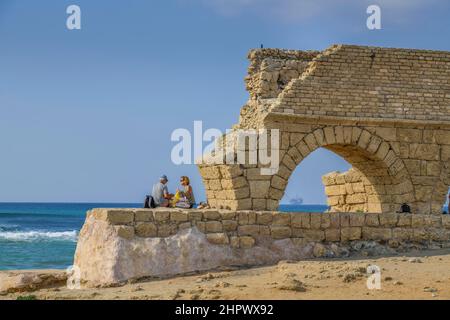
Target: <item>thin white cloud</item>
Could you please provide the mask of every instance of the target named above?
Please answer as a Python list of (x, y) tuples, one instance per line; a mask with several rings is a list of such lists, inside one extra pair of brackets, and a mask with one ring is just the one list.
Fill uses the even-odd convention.
[(263, 17), (276, 18), (288, 22), (301, 21), (319, 16), (325, 12), (333, 12), (337, 10), (342, 10), (346, 11), (374, 4), (379, 5), (383, 11), (389, 10), (389, 14), (399, 14), (403, 15), (414, 11), (421, 8), (443, 0), (185, 0), (185, 2), (194, 1), (199, 2), (224, 16), (230, 16), (244, 14), (251, 14)]

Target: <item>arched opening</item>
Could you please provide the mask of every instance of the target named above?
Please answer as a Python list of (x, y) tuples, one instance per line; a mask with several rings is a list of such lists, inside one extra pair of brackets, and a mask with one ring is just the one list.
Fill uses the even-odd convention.
[[(284, 196), (285, 190), (293, 172), (311, 153), (322, 147), (344, 158), (353, 168), (346, 173), (330, 176), (324, 182), (328, 203), (333, 211), (364, 212), (380, 213), (385, 212), (395, 212), (404, 203), (412, 205), (414, 201), (414, 189), (402, 160), (397, 157), (390, 144), (371, 132), (357, 127), (331, 126), (317, 129), (306, 135), (294, 146), (290, 146), (286, 151), (282, 159), (279, 175), (272, 178), (272, 193), (277, 193), (277, 189), (282, 192), (278, 193), (279, 201)], [(358, 188), (358, 194), (353, 194), (351, 190), (354, 186)]]
[(328, 198), (325, 192), (325, 186), (322, 180), (324, 176), (333, 172), (338, 173), (345, 173), (351, 168), (351, 164), (335, 153), (323, 148), (319, 148), (313, 152), (300, 163), (295, 169), (291, 175), (283, 197), (280, 202), (280, 211), (309, 211), (313, 212), (318, 211), (322, 212), (328, 210), (329, 207)]

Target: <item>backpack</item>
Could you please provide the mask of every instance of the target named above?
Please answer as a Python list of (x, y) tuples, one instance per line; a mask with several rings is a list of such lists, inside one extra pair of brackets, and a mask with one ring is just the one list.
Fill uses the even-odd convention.
[(144, 208), (156, 208), (156, 205), (153, 197), (148, 195), (147, 195), (144, 202)]

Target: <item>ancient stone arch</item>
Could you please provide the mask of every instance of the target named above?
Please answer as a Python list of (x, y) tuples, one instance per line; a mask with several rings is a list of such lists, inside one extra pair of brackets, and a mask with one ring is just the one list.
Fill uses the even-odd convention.
[(450, 53), (436, 51), (382, 48), (344, 45), (335, 45), (322, 52), (269, 49), (252, 50), (249, 55), (250, 65), (246, 82), (250, 97), (246, 105), (242, 108), (239, 123), (232, 129), (237, 130), (262, 129), (279, 129), (279, 170), (273, 175), (262, 175), (260, 169), (265, 166), (245, 163), (235, 164), (203, 163), (198, 166), (204, 181), (209, 203), (212, 207), (239, 210), (276, 210), (292, 172), (308, 154), (321, 147), (331, 150), (345, 159), (353, 166), (349, 173), (333, 173), (322, 178), (332, 211), (394, 212), (403, 203), (408, 203), (415, 213), (441, 213), (450, 182), (450, 171), (448, 163), (450, 156)]

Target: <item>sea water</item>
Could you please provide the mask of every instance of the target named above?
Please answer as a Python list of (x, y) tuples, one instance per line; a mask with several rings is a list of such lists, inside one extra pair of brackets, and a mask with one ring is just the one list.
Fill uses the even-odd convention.
[[(15, 203), (0, 203), (0, 270), (33, 269), (64, 269), (73, 264), (73, 260), (78, 234), (84, 222), (87, 211), (93, 208), (124, 208), (141, 207), (142, 204), (130, 203)], [(328, 208), (323, 205), (280, 205), (280, 210), (287, 212), (323, 212)]]

